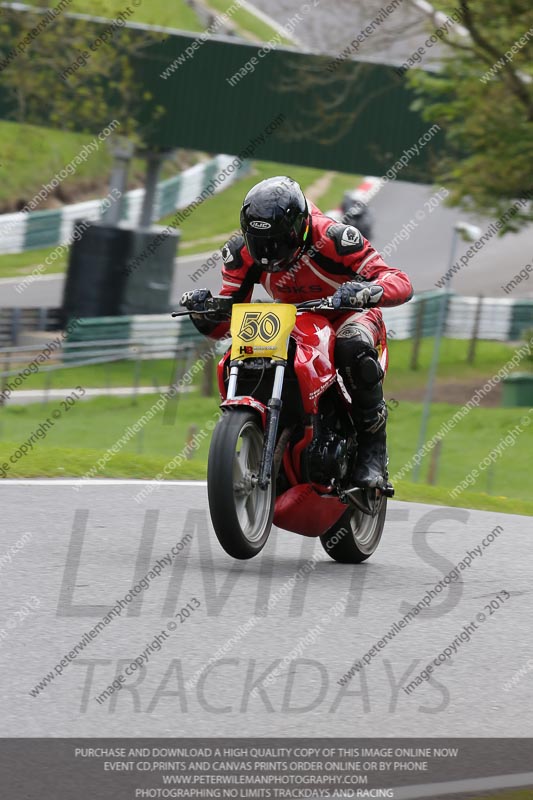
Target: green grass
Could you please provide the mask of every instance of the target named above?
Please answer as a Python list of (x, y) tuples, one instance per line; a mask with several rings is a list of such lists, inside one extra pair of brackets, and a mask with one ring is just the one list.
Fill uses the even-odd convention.
[(8, 254), (0, 255), (0, 278), (19, 278), (22, 280), (27, 276), (31, 274), (34, 269), (38, 269), (38, 275), (47, 275), (59, 273), (63, 273), (66, 269), (68, 261), (68, 251), (65, 249), (60, 256), (51, 266), (47, 266), (45, 270), (39, 269), (44, 263), (45, 257), (56, 248), (44, 248), (46, 249), (32, 250), (16, 254)]
[[(144, 23), (177, 28), (181, 30), (200, 31), (202, 27), (196, 14), (184, 0), (174, 0), (170, 3), (165, 0), (145, 0), (138, 6), (133, 8), (133, 14), (127, 17), (128, 22)], [(118, 13), (124, 10), (125, 6), (123, 0), (73, 0), (68, 11), (88, 14), (112, 19), (116, 18)], [(39, 6), (43, 4), (39, 0), (29, 0), (29, 4)]]
[[(527, 412), (524, 408), (474, 409), (452, 430), (443, 438), (440, 461), (437, 473), (437, 482), (440, 487), (446, 487), (451, 490), (464, 479), (474, 468), (478, 468), (480, 477), (473, 487), (457, 496), (458, 504), (468, 506), (470, 493), (485, 493), (517, 499), (533, 500), (530, 476), (531, 449), (533, 444), (533, 413), (530, 426), (523, 426), (524, 432), (516, 436), (514, 445), (504, 447), (492, 466), (484, 469), (477, 466), (520, 421)], [(407, 464), (417, 449), (418, 436), (422, 409), (422, 404), (402, 402), (389, 413), (390, 463), (389, 470), (393, 476)], [(457, 410), (457, 406), (439, 403), (432, 406), (427, 440), (431, 439), (441, 425), (449, 420)], [(423, 458), (421, 465), (421, 478), (425, 481), (431, 459), (429, 454)], [(412, 471), (402, 477), (408, 481), (412, 479)], [(453, 499), (448, 497), (447, 503)]]
[[(80, 475), (120, 438), (127, 428), (132, 425), (156, 402), (158, 395), (140, 396), (136, 403), (130, 398), (113, 398), (105, 397), (79, 402), (66, 413), (57, 400), (44, 405), (8, 406), (0, 414), (0, 462), (7, 462), (10, 466), (9, 477), (20, 477), (24, 475), (47, 474)], [(164, 415), (159, 413), (121, 449), (120, 455), (112, 459), (102, 477), (131, 475), (152, 478), (154, 465), (163, 466), (185, 447), (189, 430), (193, 424), (199, 430), (217, 412), (218, 403), (214, 398), (180, 395), (177, 404), (177, 413), (169, 425), (164, 424)], [(47, 419), (54, 421), (53, 412), (59, 408), (63, 414), (48, 431), (46, 437), (39, 440), (31, 452), (15, 464), (10, 464), (9, 456)], [(207, 438), (194, 453), (194, 460), (202, 465), (200, 471), (203, 475), (208, 449)], [(198, 463), (193, 466), (193, 472), (198, 471)]]
[[(204, 29), (197, 15), (185, 0), (174, 0), (170, 3), (165, 0), (144, 0), (139, 6), (134, 8), (134, 13), (128, 17), (128, 22), (135, 22), (175, 28), (186, 31), (199, 32)], [(275, 34), (274, 30), (251, 13), (243, 9), (239, 9), (236, 13), (230, 16), (230, 20), (242, 35), (260, 41), (269, 41)], [(113, 19), (125, 8), (123, 0), (74, 0), (69, 7), (69, 11), (89, 14)], [(232, 0), (209, 0), (206, 4), (216, 13), (225, 13), (232, 4)], [(43, 5), (39, 0), (29, 0), (29, 5)], [(283, 37), (282, 42), (286, 44), (293, 44), (289, 38)]]
[(468, 508), (518, 515), (533, 516), (533, 501), (490, 495), (483, 493), (469, 492), (467, 496), (462, 495), (456, 499), (450, 498), (447, 489), (441, 487), (424, 484), (417, 484), (399, 480), (395, 485), (395, 500), (434, 505)]
[(332, 180), (330, 185), (326, 192), (325, 191), (316, 204), (326, 213), (328, 210), (339, 207), (345, 191), (356, 189), (361, 182), (361, 176), (344, 173), (336, 173)]
[[(533, 502), (530, 477), (530, 459), (533, 425), (520, 435), (513, 446), (504, 450), (494, 465), (491, 488), (487, 486), (488, 472), (482, 472), (482, 480), (453, 500), (447, 493), (483, 459), (506, 433), (517, 424), (524, 409), (475, 409), (444, 440), (437, 487), (412, 483), (409, 473), (397, 486), (397, 499), (526, 514), (533, 514)], [(156, 396), (144, 396), (133, 402), (131, 398), (101, 398), (80, 402), (61, 418), (25, 458), (9, 466), (8, 477), (47, 475), (81, 476), (155, 401)], [(184, 447), (191, 425), (203, 430), (207, 420), (216, 418), (218, 398), (204, 398), (196, 394), (179, 396), (176, 418), (171, 425), (164, 424), (160, 413), (109, 462), (103, 476), (151, 478)], [(60, 404), (53, 402), (47, 405), (7, 406), (0, 410), (0, 463), (9, 461), (9, 457)], [(389, 416), (389, 446), (391, 455), (390, 474), (400, 469), (415, 453), (421, 409), (420, 404), (402, 403)], [(173, 477), (204, 477), (208, 446), (207, 436), (191, 459), (174, 471)], [(455, 407), (437, 403), (432, 410), (429, 436), (456, 411)], [(422, 464), (422, 479), (426, 480), (427, 457)]]
[[(117, 387), (134, 386), (137, 362), (124, 360), (103, 364), (92, 365), (83, 367), (72, 367), (45, 372), (41, 371), (29, 375), (19, 388), (24, 390), (39, 389), (44, 387), (56, 389), (74, 387), (80, 385), (86, 388)], [(138, 361), (138, 378), (140, 386), (150, 386), (163, 388), (168, 387), (174, 373), (174, 360), (170, 359)]]
[[(441, 348), (441, 357), (438, 375), (442, 383), (460, 379), (475, 382), (479, 385), (499, 370), (515, 353), (516, 347), (498, 342), (480, 341), (476, 362), (472, 367), (465, 362), (468, 343), (464, 340), (444, 339)], [(133, 385), (135, 370), (135, 361), (119, 361), (106, 365), (92, 365), (84, 367), (72, 367), (55, 371), (50, 379), (43, 371), (30, 375), (20, 388), (29, 389), (41, 388), (49, 382), (52, 388), (70, 387), (80, 384), (87, 387), (128, 386)], [(410, 340), (391, 342), (390, 366), (385, 385), (387, 397), (392, 398), (404, 389), (416, 387), (425, 388), (433, 344), (433, 339), (424, 342), (421, 350), (420, 369), (414, 372), (408, 367), (412, 344)], [(155, 385), (163, 386), (168, 383), (174, 361), (170, 359), (141, 361), (140, 376), (141, 385)], [(525, 359), (518, 367), (520, 371), (527, 369), (531, 362)], [(54, 337), (50, 334), (50, 342)]]
[[(504, 343), (481, 340), (477, 343), (474, 365), (468, 364), (466, 359), (469, 345), (468, 340), (448, 339), (441, 340), (438, 373), (439, 382), (454, 383), (466, 382), (479, 387), (513, 357), (518, 347)], [(389, 369), (385, 380), (386, 394), (394, 398), (395, 393), (407, 390), (420, 389), (420, 399), (423, 395), (433, 352), (434, 340), (431, 336), (422, 340), (419, 355), (419, 366), (417, 370), (410, 370), (410, 361), (413, 348), (413, 339), (397, 341), (389, 338)], [(521, 372), (532, 368), (533, 362), (525, 357), (516, 369)]]
[[(269, 41), (277, 35), (274, 30), (255, 15), (243, 9), (239, 9), (236, 13), (232, 14), (229, 23), (234, 25), (240, 33), (248, 38), (252, 38), (258, 41)], [(209, 7), (220, 13), (226, 12), (231, 5), (231, 0), (208, 0)], [(276, 40), (276, 44), (294, 45), (293, 39), (281, 35), (281, 41)]]
[[(82, 147), (92, 141), (94, 137), (88, 134), (68, 132), (4, 121), (0, 121), (0, 139), (2, 143), (2, 154), (0, 170), (0, 204), (15, 200), (23, 201), (22, 205), (31, 200), (44, 184), (46, 184), (79, 153)], [(92, 153), (85, 162), (78, 167), (74, 176), (69, 176), (60, 184), (67, 193), (73, 186), (101, 180), (101, 175), (109, 172), (112, 162), (105, 143), (101, 142), (98, 150)]]

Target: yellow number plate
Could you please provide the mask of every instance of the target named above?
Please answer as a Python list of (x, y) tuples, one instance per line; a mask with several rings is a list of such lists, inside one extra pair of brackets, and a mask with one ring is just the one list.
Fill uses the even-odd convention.
[(267, 357), (284, 360), (287, 358), (288, 340), (296, 319), (296, 306), (289, 304), (273, 304), (249, 303), (247, 304), (235, 304), (232, 308), (231, 329), (232, 343), (231, 360), (259, 357)]

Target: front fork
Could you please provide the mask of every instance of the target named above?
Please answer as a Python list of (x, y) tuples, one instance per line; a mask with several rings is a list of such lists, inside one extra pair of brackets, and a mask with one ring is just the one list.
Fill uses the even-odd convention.
[[(271, 398), (267, 404), (267, 410), (264, 434), (264, 443), (260, 468), (257, 483), (260, 489), (266, 490), (271, 483), (277, 434), (282, 403), (281, 399), (286, 362), (276, 364), (273, 389)], [(231, 365), (227, 393), (227, 400), (233, 400), (236, 395), (239, 365)]]

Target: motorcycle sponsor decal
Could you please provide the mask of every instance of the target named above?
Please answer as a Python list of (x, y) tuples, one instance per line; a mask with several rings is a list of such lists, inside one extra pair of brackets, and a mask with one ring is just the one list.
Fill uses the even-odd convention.
[(297, 284), (290, 285), (286, 285), (278, 284), (275, 289), (280, 292), (291, 293), (304, 293), (309, 292), (315, 294), (322, 291), (324, 287), (318, 284), (306, 285), (295, 285)]
[[(274, 358), (285, 360), (287, 356), (288, 338), (294, 326), (296, 315), (296, 306), (289, 304), (277, 304), (274, 308), (271, 304), (268, 311), (263, 304), (258, 304), (233, 304), (231, 325), (232, 345), (231, 360), (263, 355)], [(253, 353), (242, 352), (241, 347), (253, 346)]]
[(313, 399), (325, 391), (328, 387), (332, 385), (336, 378), (335, 376), (331, 376), (328, 380), (317, 389), (309, 393), (309, 399)]
[(256, 229), (261, 230), (266, 230), (272, 228), (271, 223), (265, 221), (255, 220), (257, 221), (252, 221), (250, 222), (250, 226)]

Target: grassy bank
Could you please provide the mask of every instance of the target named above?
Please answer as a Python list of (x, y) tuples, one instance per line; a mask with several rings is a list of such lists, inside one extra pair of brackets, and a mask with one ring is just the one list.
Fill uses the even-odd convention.
[[(443, 339), (441, 346), (438, 374), (439, 383), (448, 384), (468, 383), (480, 386), (510, 360), (516, 351), (516, 346), (497, 342), (479, 341), (475, 364), (469, 365), (466, 360), (468, 342), (461, 340)], [(121, 361), (106, 365), (93, 365), (85, 367), (74, 367), (54, 372), (52, 376), (43, 372), (30, 375), (21, 388), (28, 389), (40, 388), (48, 384), (54, 388), (70, 387), (81, 384), (86, 387), (129, 386), (133, 384), (136, 366), (134, 361)], [(410, 369), (410, 357), (413, 343), (409, 340), (390, 342), (390, 366), (386, 381), (386, 393), (389, 398), (394, 398), (399, 394), (416, 391), (417, 399), (422, 399), (432, 355), (433, 339), (426, 339), (421, 345), (419, 368), (414, 371)], [(173, 367), (173, 361), (169, 359), (140, 362), (139, 380), (141, 385), (163, 386), (169, 382)], [(532, 364), (525, 358), (518, 368), (521, 372)], [(211, 344), (206, 340), (206, 350)], [(471, 396), (466, 392), (465, 401)], [(51, 333), (49, 341), (53, 341), (54, 337)]]
[[(305, 191), (324, 174), (323, 170), (264, 161), (253, 162), (251, 174), (237, 182), (219, 194), (204, 201), (180, 226), (181, 236), (178, 254), (187, 255), (216, 250), (239, 225), (239, 213), (244, 195), (258, 181), (276, 174), (288, 174), (300, 183)], [(12, 255), (0, 255), (0, 277), (23, 277), (44, 261), (46, 257), (54, 248), (46, 248)], [(38, 178), (31, 181), (28, 172), (23, 196), (27, 199), (33, 196), (40, 186), (48, 181), (70, 158), (64, 158), (53, 171), (49, 167), (44, 152), (36, 167)], [(110, 166), (109, 158), (103, 147), (85, 163), (88, 175), (93, 177), (108, 173)], [(334, 177), (334, 193), (338, 200), (345, 189), (357, 186), (358, 176), (341, 173)], [(68, 254), (66, 250), (43, 274), (61, 273), (66, 269)], [(74, 156), (82, 145), (88, 141), (88, 136), (76, 136), (76, 143), (70, 142), (68, 153)], [(321, 196), (316, 197), (316, 203), (325, 210), (330, 206), (322, 200), (332, 196), (330, 185)], [(51, 131), (52, 141), (57, 140), (58, 145), (69, 141), (70, 134)], [(12, 152), (14, 181), (18, 181), (17, 153)], [(21, 190), (14, 183), (6, 196), (11, 198), (20, 194)], [(173, 214), (160, 221), (164, 226), (172, 221)], [(19, 126), (9, 124), (12, 136)], [(77, 175), (70, 179), (70, 186), (74, 186)], [(41, 140), (45, 140), (40, 129), (36, 128)], [(0, 123), (0, 135), (3, 123)]]
[[(0, 208), (5, 204), (25, 203), (79, 152), (80, 148), (93, 138), (87, 134), (79, 134), (50, 128), (42, 129), (38, 127), (0, 121), (0, 138), (2, 142), (2, 157), (0, 165)], [(150, 4), (143, 1), (133, 8), (128, 22), (145, 23), (196, 33), (203, 31), (204, 26), (193, 9), (185, 0), (175, 0), (170, 4), (162, 0), (151, 0)], [(66, 196), (63, 202), (70, 202), (67, 196), (77, 190), (90, 191), (92, 183), (100, 186), (102, 179), (110, 170), (111, 159), (103, 143), (98, 152), (91, 155), (87, 162), (78, 168), (75, 175), (62, 182), (62, 189)], [(258, 41), (268, 41), (276, 34), (272, 28), (247, 11), (239, 8), (232, 18), (233, 23), (244, 37)], [(125, 9), (122, 0), (72, 0), (68, 12), (79, 12), (114, 20)], [(227, 0), (213, 0), (209, 3), (214, 15), (228, 11)], [(38, 0), (29, 0), (28, 5), (43, 6)], [(5, 274), (0, 265), (0, 275)], [(100, 196), (100, 189), (95, 196)], [(104, 53), (103, 58), (109, 57)]]
[[(134, 401), (130, 398), (101, 398), (79, 402), (66, 413), (57, 402), (41, 405), (4, 407), (0, 413), (0, 463), (8, 464), (7, 477), (44, 476), (82, 476), (152, 405), (158, 396), (143, 396)], [(505, 447), (490, 469), (480, 469), (480, 478), (471, 488), (452, 499), (448, 492), (486, 457), (520, 421), (521, 409), (474, 409), (444, 440), (435, 487), (412, 483), (412, 475), (408, 472), (397, 485), (399, 499), (531, 514), (533, 507), (529, 469), (533, 426), (525, 426), (512, 445)], [(151, 478), (182, 451), (191, 435), (198, 433), (202, 438), (191, 458), (169, 473), (169, 477), (204, 478), (209, 439), (206, 422), (216, 419), (218, 401), (214, 398), (204, 398), (194, 394), (180, 396), (175, 411), (165, 418), (161, 413), (143, 427), (142, 431), (128, 440), (108, 463), (101, 477), (124, 477)], [(416, 450), (421, 404), (404, 402), (391, 412), (389, 422), (390, 469), (392, 474), (401, 469)], [(9, 460), (15, 452), (47, 418), (55, 421), (45, 438), (36, 441), (33, 447), (24, 458)], [(455, 406), (436, 404), (432, 411), (429, 437), (457, 410)], [(426, 479), (428, 458), (422, 462), (422, 480)], [(57, 420), (51, 415), (59, 409), (62, 414)]]
[[(197, 15), (185, 0), (173, 0), (172, 4), (163, 0), (150, 0), (150, 2), (142, 2), (135, 6), (128, 18), (128, 22), (136, 22), (170, 27), (190, 31), (201, 31), (202, 27)], [(70, 12), (83, 13), (110, 19), (115, 19), (120, 12), (124, 10), (124, 3), (120, 0), (73, 0), (69, 7)], [(28, 5), (41, 6), (40, 0), (28, 0)]]

